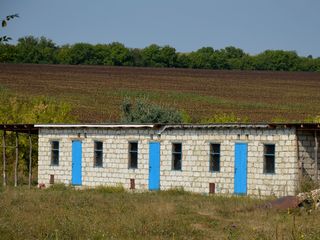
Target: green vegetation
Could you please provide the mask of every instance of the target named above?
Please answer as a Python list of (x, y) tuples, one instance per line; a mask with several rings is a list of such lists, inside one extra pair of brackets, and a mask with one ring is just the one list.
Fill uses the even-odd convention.
[(310, 116), (305, 119), (304, 118), (304, 122), (313, 123), (320, 123), (320, 115), (318, 115), (314, 117)]
[[(75, 119), (70, 113), (71, 109), (69, 105), (63, 102), (59, 102), (46, 97), (27, 97), (17, 96), (9, 92), (5, 88), (0, 88), (0, 124), (7, 124), (32, 123), (70, 123), (75, 121)], [(26, 176), (29, 170), (29, 145), (28, 134), (19, 133), (19, 165), (19, 183), (22, 184), (27, 182)], [(15, 134), (12, 132), (6, 132), (6, 141), (7, 149), (6, 147), (7, 165), (8, 178), (9, 184), (12, 180), (13, 168), (15, 157)], [(32, 167), (36, 172), (37, 164), (37, 136), (32, 137), (33, 144)], [(0, 131), (0, 137), (2, 140), (3, 131)], [(0, 154), (2, 157), (2, 146), (0, 149)], [(2, 163), (0, 166), (0, 170), (2, 173)], [(2, 186), (2, 177), (0, 180)]]
[(86, 43), (78, 43), (71, 45), (58, 46), (51, 40), (44, 37), (38, 38), (31, 36), (27, 36), (19, 39), (17, 45), (0, 44), (0, 62), (5, 63), (34, 63), (57, 64), (82, 64), (97, 65), (120, 66), (157, 67), (182, 68), (209, 69), (223, 69), (256, 70), (289, 71), (320, 71), (320, 58), (313, 58), (311, 55), (307, 57), (298, 56), (295, 51), (272, 50), (268, 50), (256, 55), (250, 55), (239, 48), (231, 46), (219, 50), (211, 47), (204, 47), (190, 53), (182, 53), (176, 52), (176, 49), (170, 46), (160, 46), (153, 44), (142, 49), (133, 48), (127, 48), (123, 44), (116, 42), (109, 44), (101, 44), (93, 45)]
[(264, 204), (266, 200), (251, 199), (247, 197), (238, 197), (206, 196), (188, 193), (181, 190), (174, 190), (158, 192), (130, 193), (101, 187), (95, 190), (91, 189), (79, 191), (69, 187), (59, 185), (45, 190), (19, 188), (15, 189), (8, 188), (0, 190), (0, 235), (2, 239), (306, 239), (319, 239), (320, 233), (319, 227), (320, 221), (319, 211), (306, 212), (305, 210), (283, 211), (278, 211), (271, 209), (257, 207)]
[[(123, 111), (122, 121), (126, 123), (182, 123), (183, 119), (182, 114), (177, 111), (170, 109), (166, 107), (151, 103), (147, 98), (137, 98), (133, 104), (131, 98), (125, 98), (122, 105), (122, 113)], [(183, 118), (187, 119), (186, 112)]]
[(0, 88), (0, 122), (9, 124), (30, 123), (68, 123), (76, 121), (71, 115), (71, 107), (66, 103), (57, 101), (44, 96), (36, 97), (17, 96), (9, 92), (5, 88)]
[(309, 192), (313, 190), (318, 189), (320, 188), (320, 184), (312, 179), (311, 177), (307, 175), (303, 175), (299, 182), (299, 187), (297, 191), (299, 193), (305, 192)]
[(225, 113), (216, 113), (211, 117), (202, 121), (202, 123), (245, 123), (249, 122), (249, 119), (246, 117), (242, 118), (237, 116), (233, 113), (229, 114)]

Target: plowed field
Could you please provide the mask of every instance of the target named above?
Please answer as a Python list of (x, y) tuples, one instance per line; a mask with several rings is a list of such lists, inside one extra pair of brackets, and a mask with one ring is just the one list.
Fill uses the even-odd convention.
[(78, 118), (80, 122), (115, 122), (119, 120), (121, 102), (126, 95), (130, 97), (147, 96), (151, 101), (186, 111), (196, 121), (209, 117), (216, 113), (232, 113), (240, 117), (248, 117), (252, 122), (273, 121), (280, 119), (291, 121), (303, 121), (305, 118), (320, 115), (320, 73), (292, 72), (227, 71), (180, 69), (143, 68), (121, 67), (87, 66), (43, 65), (17, 64), (0, 64), (0, 86), (4, 87), (18, 95), (45, 95), (68, 102), (73, 106), (73, 112)]

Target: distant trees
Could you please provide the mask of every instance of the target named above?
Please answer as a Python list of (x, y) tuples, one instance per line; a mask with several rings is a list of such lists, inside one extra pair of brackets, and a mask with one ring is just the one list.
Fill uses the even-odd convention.
[(142, 66), (159, 67), (176, 67), (177, 63), (177, 54), (175, 49), (167, 45), (168, 46), (161, 47), (155, 44), (153, 44), (145, 48), (140, 51), (140, 56), (142, 60)]
[(20, 38), (15, 48), (15, 54), (14, 58), (16, 60), (13, 62), (24, 63), (39, 63), (50, 64), (57, 63), (56, 58), (56, 51), (58, 48), (53, 41), (49, 40), (44, 37), (39, 38), (35, 38), (31, 36), (27, 36), (29, 37)]
[(32, 36), (28, 36), (19, 39), (17, 45), (11, 45), (0, 41), (0, 62), (19, 63), (38, 63), (61, 64), (82, 64), (97, 65), (120, 66), (159, 67), (189, 68), (204, 69), (225, 69), (248, 70), (296, 71), (320, 71), (320, 58), (313, 58), (312, 56), (304, 57), (298, 56), (296, 52), (292, 51), (276, 50), (268, 50), (256, 55), (250, 55), (244, 52), (242, 49), (231, 46), (221, 49), (215, 49), (211, 47), (203, 47), (195, 51), (188, 53), (178, 53), (175, 48), (167, 45), (163, 46), (152, 44), (142, 49), (134, 48), (127, 48), (123, 44), (116, 42), (109, 44), (98, 44), (94, 45), (86, 43), (78, 43), (71, 45), (66, 45), (58, 46), (51, 40), (44, 37), (38, 38)]

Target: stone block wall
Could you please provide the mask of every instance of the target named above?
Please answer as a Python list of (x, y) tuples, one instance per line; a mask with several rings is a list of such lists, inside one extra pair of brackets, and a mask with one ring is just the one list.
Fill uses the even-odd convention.
[[(315, 138), (314, 131), (298, 130), (297, 133), (299, 152), (299, 159), (301, 163), (302, 173), (303, 175), (311, 177), (313, 179), (315, 179)], [(318, 179), (320, 179), (320, 148), (318, 148)], [(318, 135), (318, 142), (320, 141), (320, 137)], [(317, 134), (320, 135), (320, 133)]]
[[(247, 195), (262, 196), (274, 195), (278, 196), (291, 195), (295, 194), (298, 178), (298, 170), (295, 132), (291, 129), (266, 130), (249, 129), (245, 130), (237, 129), (227, 129), (223, 130), (173, 130), (164, 132), (161, 137), (161, 189), (166, 189), (182, 186), (185, 190), (202, 193), (209, 193), (209, 183), (215, 183), (217, 193), (230, 194), (234, 193), (234, 150), (236, 142), (246, 142), (248, 146), (247, 171)], [(271, 143), (275, 144), (275, 174), (266, 174), (263, 172), (264, 156), (264, 144)], [(209, 159), (210, 143), (220, 143), (220, 172), (213, 172), (209, 171)], [(172, 164), (171, 147), (172, 142), (182, 142), (182, 171), (172, 171)]]
[[(130, 185), (130, 179), (135, 179), (136, 189), (148, 189), (149, 153), (148, 144), (150, 140), (150, 131), (146, 130), (104, 130), (92, 129), (88, 130), (64, 129), (40, 129), (39, 135), (38, 178), (39, 183), (49, 184), (50, 175), (53, 174), (56, 182), (60, 182), (66, 184), (71, 184), (72, 156), (72, 140), (82, 140), (82, 186), (96, 186), (103, 185), (114, 186), (121, 185), (128, 189)], [(138, 169), (130, 169), (128, 163), (128, 149), (129, 141), (138, 141)], [(103, 141), (103, 167), (94, 167), (94, 141)], [(51, 166), (51, 148), (50, 144), (52, 140), (58, 140), (60, 143), (60, 153), (59, 166)], [(86, 137), (84, 137), (84, 132), (86, 132)], [(80, 138), (77, 136), (80, 132)]]
[[(294, 129), (259, 129), (255, 128), (241, 129), (190, 129), (180, 130), (176, 129), (164, 131), (161, 136), (157, 135), (155, 130), (121, 129), (117, 130), (99, 129), (65, 129), (41, 128), (39, 134), (39, 159), (38, 182), (48, 184), (52, 173), (55, 177), (55, 182), (60, 182), (71, 185), (72, 139), (79, 139), (78, 132), (82, 141), (82, 185), (87, 186), (110, 185), (114, 186), (120, 184), (126, 188), (130, 187), (130, 179), (135, 179), (136, 189), (141, 190), (148, 190), (149, 168), (149, 141), (160, 141), (160, 189), (166, 189), (181, 187), (188, 191), (203, 193), (209, 193), (209, 183), (215, 183), (216, 193), (229, 194), (234, 193), (234, 147), (236, 142), (248, 142), (247, 183), (247, 195), (264, 196), (272, 195), (281, 196), (294, 194), (298, 179), (298, 171), (296, 137)], [(275, 144), (275, 174), (263, 174), (264, 153), (263, 146), (266, 142)], [(209, 159), (210, 143), (220, 143), (220, 172), (209, 172)], [(182, 143), (182, 171), (172, 171), (172, 144), (176, 142)], [(138, 169), (128, 169), (128, 141), (138, 141)], [(103, 167), (94, 167), (94, 140), (103, 141)], [(51, 147), (49, 143), (53, 140), (60, 140), (60, 166), (51, 166)]]

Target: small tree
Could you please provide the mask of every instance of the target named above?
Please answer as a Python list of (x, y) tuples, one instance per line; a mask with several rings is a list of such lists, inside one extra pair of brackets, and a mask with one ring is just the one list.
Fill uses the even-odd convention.
[(122, 118), (122, 122), (131, 123), (183, 123), (183, 117), (181, 113), (175, 110), (169, 109), (165, 107), (150, 103), (146, 98), (140, 98), (136, 99), (135, 104), (133, 104), (130, 98), (125, 98), (122, 104), (122, 110), (123, 114)]

